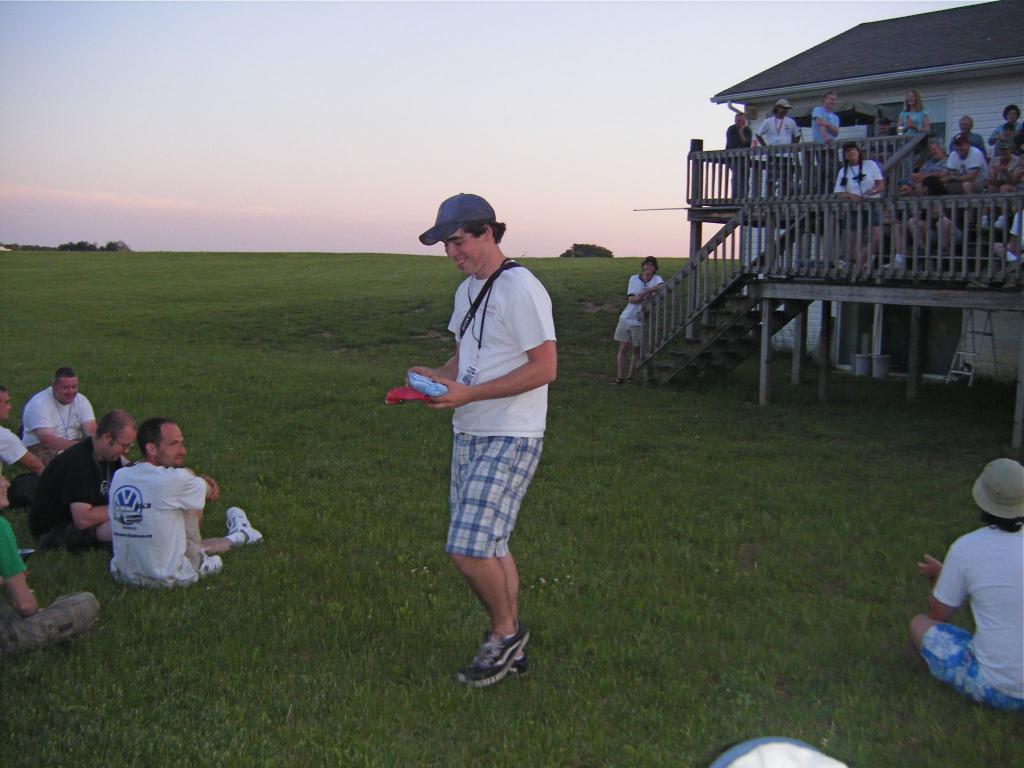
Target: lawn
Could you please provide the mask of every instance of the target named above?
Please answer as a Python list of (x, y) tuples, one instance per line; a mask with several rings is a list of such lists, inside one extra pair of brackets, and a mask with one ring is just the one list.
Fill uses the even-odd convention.
[[(553, 295), (559, 340), (559, 379), (552, 385), (545, 452), (512, 541), (523, 579), (522, 614), (532, 628), (530, 676), (484, 690), (463, 689), (453, 673), (471, 658), (486, 619), (445, 557), (450, 417), (414, 404), (388, 408), (382, 398), (412, 364), (440, 364), (452, 351), (446, 326), (459, 273), (443, 258), (361, 254), (124, 254), (0, 253), (3, 356), (0, 377), (19, 409), (60, 364), (74, 365), (97, 412), (123, 406), (138, 418), (168, 415), (183, 425), (190, 466), (219, 479), (224, 499), (208, 508), (204, 534), (219, 535), (226, 505), (243, 506), (265, 542), (225, 556), (224, 572), (190, 589), (146, 592), (113, 583), (103, 555), (36, 554), (29, 577), (42, 603), (75, 589), (94, 592), (103, 606), (97, 628), (70, 645), (4, 661), (0, 674), (0, 765), (704, 766), (729, 744), (764, 734), (806, 739), (851, 766), (1020, 766), (1021, 718), (970, 705), (917, 669), (907, 647), (906, 626), (928, 593), (913, 564), (924, 551), (942, 557), (952, 539), (978, 526), (969, 487), (985, 462), (1008, 452), (1014, 390), (985, 381), (968, 388), (929, 384), (915, 403), (905, 403), (902, 384), (833, 376), (832, 403), (819, 405), (812, 368), (805, 385), (789, 387), (787, 356), (777, 356), (771, 406), (757, 407), (757, 365), (748, 362), (723, 380), (680, 389), (609, 386), (614, 370), (613, 330), (636, 259), (525, 260)], [(6, 512), (23, 545), (29, 542), (24, 511)], [(661, 265), (667, 278), (680, 263)]]

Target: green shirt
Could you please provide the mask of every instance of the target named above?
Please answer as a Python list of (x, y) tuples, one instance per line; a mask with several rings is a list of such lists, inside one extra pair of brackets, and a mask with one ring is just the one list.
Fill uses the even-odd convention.
[(6, 579), (26, 571), (26, 566), (20, 557), (13, 531), (8, 521), (0, 516), (0, 577)]

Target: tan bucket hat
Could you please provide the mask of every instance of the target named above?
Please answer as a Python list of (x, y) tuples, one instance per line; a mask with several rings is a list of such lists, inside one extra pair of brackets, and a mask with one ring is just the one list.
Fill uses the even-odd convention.
[(973, 498), (981, 509), (994, 516), (1007, 519), (1024, 517), (1024, 467), (1016, 461), (1008, 458), (1002, 458), (991, 461), (987, 464), (975, 482), (972, 491)]

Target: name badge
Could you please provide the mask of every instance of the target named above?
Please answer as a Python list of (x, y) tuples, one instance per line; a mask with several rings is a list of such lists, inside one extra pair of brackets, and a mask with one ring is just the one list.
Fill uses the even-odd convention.
[(476, 377), (478, 372), (475, 366), (469, 366), (466, 370), (461, 380), (464, 385), (472, 385)]

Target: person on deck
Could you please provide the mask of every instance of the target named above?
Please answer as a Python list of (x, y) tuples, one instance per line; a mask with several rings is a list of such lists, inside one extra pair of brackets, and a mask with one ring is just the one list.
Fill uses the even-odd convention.
[(838, 101), (838, 94), (834, 91), (828, 91), (823, 96), (822, 103), (812, 110), (812, 136), (814, 142), (830, 143), (839, 135), (840, 117), (834, 112)]
[(975, 192), (984, 190), (988, 176), (988, 165), (982, 152), (975, 147), (971, 146), (967, 136), (960, 134), (954, 139), (954, 151), (947, 159), (947, 173), (942, 179), (943, 185), (949, 194), (971, 194)]
[[(734, 119), (734, 124), (727, 129), (726, 136), (726, 149), (750, 149), (752, 145), (753, 133), (747, 122), (746, 115), (742, 112), (737, 112)], [(749, 158), (731, 159), (729, 164), (732, 171), (732, 193), (734, 198), (743, 198), (747, 196)]]
[(746, 114), (742, 112), (737, 112), (734, 119), (734, 124), (727, 129), (726, 136), (726, 149), (747, 149), (751, 147), (753, 134), (751, 129), (747, 124)]
[(929, 116), (923, 105), (920, 94), (916, 89), (912, 88), (907, 90), (903, 107), (898, 119), (898, 125), (904, 134), (929, 133), (931, 125)]
[[(762, 144), (772, 147), (798, 143), (801, 137), (800, 130), (794, 120), (787, 115), (792, 106), (788, 100), (781, 98), (776, 101), (771, 115), (762, 122), (757, 132), (758, 139)], [(767, 197), (786, 194), (791, 185), (791, 160), (786, 153), (774, 153), (768, 158), (767, 177)], [(755, 186), (759, 187), (760, 183), (755, 176)]]
[(1014, 133), (1018, 132), (1022, 130), (1022, 125), (1020, 121), (1021, 113), (1019, 106), (1015, 104), (1008, 104), (1004, 109), (1002, 113), (1003, 123), (996, 127), (993, 131), (988, 140), (988, 144), (993, 147), (1003, 138), (1004, 127), (1006, 123), (1012, 124)]
[(917, 196), (927, 195), (926, 180), (934, 177), (939, 183), (948, 173), (948, 157), (939, 139), (931, 139), (928, 143), (928, 157), (919, 170), (911, 175), (910, 180)]
[[(860, 148), (856, 142), (847, 142), (843, 147), (843, 163), (839, 171), (833, 191), (839, 201), (857, 202), (880, 198), (885, 189), (884, 177), (876, 162), (863, 158)], [(857, 222), (857, 211), (851, 208), (845, 222), (844, 251), (848, 254), (853, 253), (857, 270), (867, 268), (867, 261), (863, 240), (857, 239), (857, 229), (864, 229), (869, 223), (872, 252), (877, 252), (881, 240), (882, 230), (881, 211), (877, 208), (866, 209), (863, 221)]]
[[(959, 134), (967, 136), (970, 144), (980, 150), (987, 157), (988, 152), (984, 138), (973, 130), (974, 126), (973, 117), (966, 115), (960, 118), (959, 123)], [(948, 147), (948, 152), (954, 152), (954, 137), (950, 141)]]

